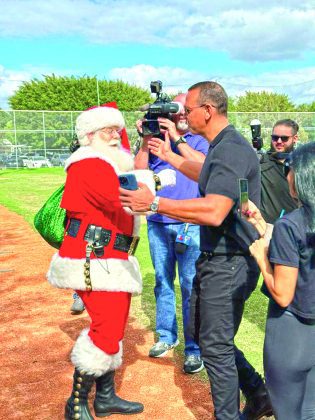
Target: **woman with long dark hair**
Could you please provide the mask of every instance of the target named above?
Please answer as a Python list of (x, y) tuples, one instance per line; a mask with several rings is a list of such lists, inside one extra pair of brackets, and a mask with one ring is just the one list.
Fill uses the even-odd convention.
[(270, 299), (268, 311), (264, 349), (264, 366), (267, 385), (276, 419), (281, 420), (306, 420), (315, 419), (315, 142), (311, 142), (300, 147), (293, 151), (290, 161), (287, 166), (287, 176), (291, 195), (299, 200), (299, 208), (279, 219), (275, 223), (269, 247), (263, 237), (266, 230), (266, 224), (259, 211), (252, 203), (248, 215), (248, 221), (255, 225), (262, 237), (251, 245), (250, 251), (257, 261), (263, 275), (266, 292)]

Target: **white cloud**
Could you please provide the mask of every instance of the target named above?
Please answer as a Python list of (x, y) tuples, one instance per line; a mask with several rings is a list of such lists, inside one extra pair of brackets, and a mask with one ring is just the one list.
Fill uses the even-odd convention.
[(11, 69), (6, 68), (2, 65), (0, 65), (0, 108), (5, 109), (9, 109), (8, 98), (13, 95), (16, 91), (23, 83), (31, 80), (35, 78), (39, 80), (43, 78), (43, 75), (55, 73), (61, 76), (65, 75), (69, 75), (69, 72), (64, 70), (56, 71), (53, 69), (45, 67), (41, 67), (25, 66), (24, 70), (18, 71)]
[(176, 93), (180, 91), (185, 91), (191, 85), (193, 80), (200, 80), (202, 77), (202, 73), (195, 71), (191, 71), (181, 68), (167, 67), (169, 66), (155, 67), (150, 65), (140, 64), (135, 66), (127, 68), (114, 68), (110, 71), (109, 76), (110, 79), (121, 79), (132, 84), (148, 89), (151, 81), (160, 80), (163, 84), (163, 91), (167, 93)]
[(193, 84), (199, 81), (206, 80), (215, 80), (223, 85), (229, 96), (237, 96), (245, 94), (246, 91), (261, 91), (263, 90), (278, 93), (287, 94), (296, 104), (313, 102), (315, 98), (315, 67), (311, 68), (303, 68), (292, 71), (267, 72), (254, 76), (227, 76), (220, 78), (215, 78), (211, 75), (196, 71), (190, 71), (182, 68), (162, 67), (156, 67), (148, 65), (141, 64), (131, 67), (112, 69), (109, 75), (111, 79), (122, 79), (126, 82), (140, 86), (145, 88), (149, 87), (150, 81), (159, 80), (163, 81), (163, 90), (167, 93), (175, 93), (180, 91), (184, 92)]
[[(192, 71), (178, 67), (170, 67), (166, 66), (156, 67), (149, 65), (139, 64), (132, 67), (127, 67), (113, 68), (108, 75), (108, 79), (114, 80), (121, 79), (129, 83), (148, 89), (151, 81), (160, 80), (163, 82), (163, 92), (170, 93), (185, 92), (193, 84), (199, 81), (206, 80), (214, 80), (223, 85), (229, 96), (237, 96), (245, 94), (246, 91), (267, 91), (285, 94), (296, 104), (303, 103), (312, 103), (315, 99), (315, 67), (306, 68), (302, 68), (292, 71), (267, 72), (254, 76), (244, 75), (236, 75), (226, 76), (218, 78), (211, 75), (196, 71)], [(13, 94), (23, 81), (28, 81), (35, 77), (39, 79), (45, 74), (67, 75), (66, 71), (51, 70), (40, 68), (30, 68), (24, 71), (19, 72), (7, 69), (0, 65), (0, 88), (1, 92), (0, 105), (2, 109), (8, 108), (7, 98)]]
[(27, 72), (23, 71), (20, 72), (6, 69), (0, 65), (0, 108), (7, 109), (8, 107), (7, 99), (14, 93), (23, 82), (31, 79), (31, 74)]
[(315, 13), (313, 0), (267, 0), (258, 4), (250, 0), (222, 0), (219, 5), (207, 0), (192, 0), (187, 4), (179, 0), (166, 0), (158, 4), (143, 0), (115, 0), (94, 1), (82, 0), (52, 0), (46, 3), (40, 0), (24, 1), (13, 0), (9, 2), (3, 2), (0, 18), (0, 36), (11, 36), (38, 37), (53, 35), (84, 37), (93, 43), (137, 43), (178, 47), (197, 47), (225, 51), (233, 58), (241, 60), (252, 61), (281, 60), (301, 57), (308, 51), (315, 52)]

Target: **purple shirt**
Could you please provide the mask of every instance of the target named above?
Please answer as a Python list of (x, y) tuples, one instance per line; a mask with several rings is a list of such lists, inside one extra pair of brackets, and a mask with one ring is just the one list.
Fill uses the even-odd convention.
[[(177, 200), (190, 199), (199, 197), (198, 183), (188, 178), (168, 163), (163, 161), (157, 157), (150, 153), (149, 156), (149, 169), (158, 174), (161, 170), (168, 169), (172, 169), (176, 171), (176, 185), (173, 187), (166, 187), (157, 192), (158, 196)], [(206, 155), (208, 154), (209, 144), (202, 136), (189, 133), (187, 133), (183, 136), (190, 147)], [(147, 217), (147, 220), (162, 223), (183, 223), (179, 221), (160, 214), (154, 214)], [(171, 142), (171, 147), (174, 152), (180, 155), (178, 149)]]

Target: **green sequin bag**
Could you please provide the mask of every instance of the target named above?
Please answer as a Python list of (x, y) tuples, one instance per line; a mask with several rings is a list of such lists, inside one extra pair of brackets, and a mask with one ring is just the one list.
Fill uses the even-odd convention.
[(61, 208), (60, 205), (65, 186), (62, 185), (51, 195), (42, 207), (37, 213), (34, 218), (34, 225), (37, 230), (46, 242), (47, 242), (52, 246), (59, 249), (62, 243), (64, 235), (64, 231), (66, 224), (67, 219), (66, 216), (66, 210)]

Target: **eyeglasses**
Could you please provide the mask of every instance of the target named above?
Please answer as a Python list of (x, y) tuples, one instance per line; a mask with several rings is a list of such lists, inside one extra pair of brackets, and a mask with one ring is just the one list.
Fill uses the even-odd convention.
[(118, 134), (120, 137), (122, 134), (123, 130), (111, 128), (105, 128), (101, 130), (99, 130), (99, 131), (109, 135), (111, 136), (115, 136), (113, 135)]
[(280, 139), (283, 143), (288, 142), (288, 140), (293, 136), (281, 136), (273, 134), (271, 136), (272, 141), (275, 142), (276, 142)]
[(211, 104), (201, 104), (201, 105), (193, 107), (191, 107), (189, 108), (184, 106), (184, 111), (186, 115), (189, 115), (193, 110), (197, 108), (201, 108), (207, 106), (211, 106), (215, 108), (216, 108), (216, 106)]

